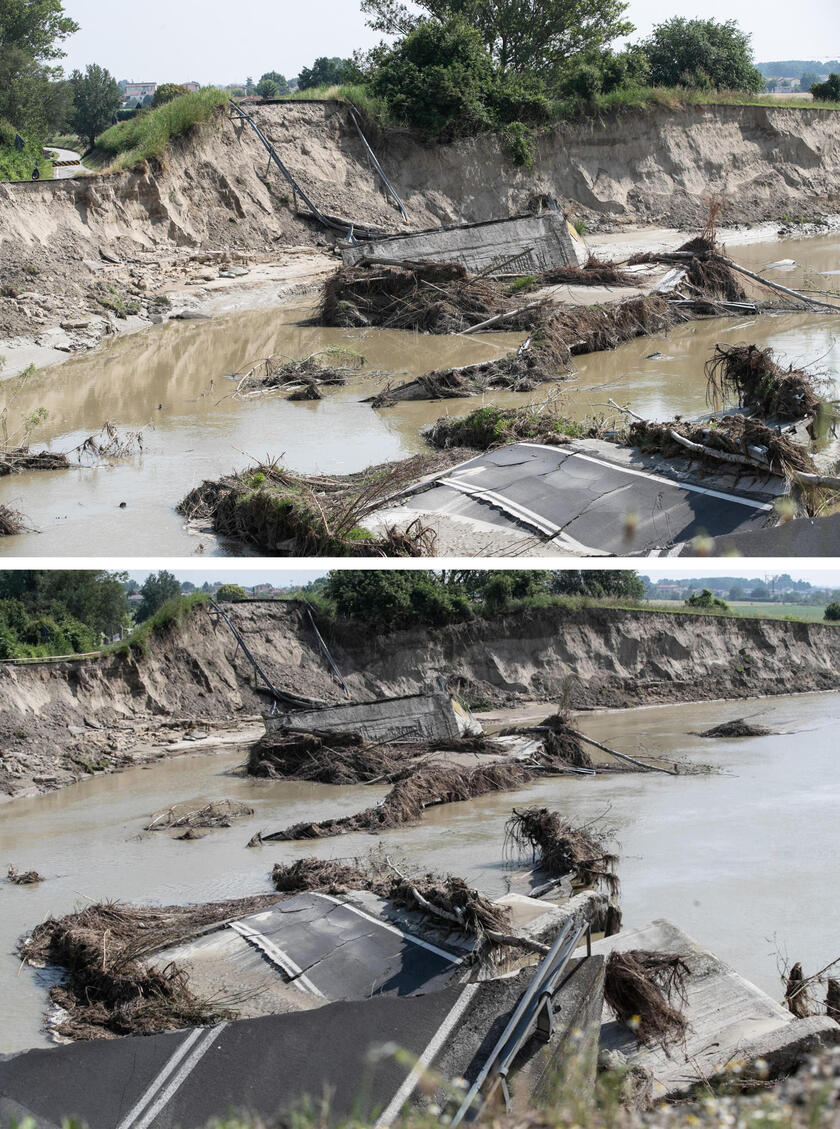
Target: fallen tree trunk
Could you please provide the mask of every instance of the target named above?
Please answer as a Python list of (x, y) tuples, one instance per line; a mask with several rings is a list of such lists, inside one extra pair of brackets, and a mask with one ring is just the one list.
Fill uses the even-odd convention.
[(835, 304), (812, 298), (767, 279), (741, 266), (730, 259), (724, 258), (723, 260), (729, 267), (756, 282), (770, 289), (796, 298), (803, 303), (835, 311), (840, 311), (840, 305)]
[(610, 748), (579, 732), (569, 729), (568, 732), (579, 740), (585, 742), (618, 759), (629, 763), (648, 771), (658, 772), (674, 776), (679, 775), (678, 772), (657, 766), (647, 764), (627, 755)]

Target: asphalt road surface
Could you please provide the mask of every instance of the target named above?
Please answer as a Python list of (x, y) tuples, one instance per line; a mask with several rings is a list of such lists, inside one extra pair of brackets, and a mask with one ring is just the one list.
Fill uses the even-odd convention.
[(484, 454), (446, 473), (432, 489), (407, 498), (404, 505), (415, 510), (438, 512), (509, 526), (516, 523), (535, 529), (572, 551), (616, 555), (651, 552), (704, 535), (717, 536), (763, 528), (774, 515), (771, 503), (638, 469), (569, 447), (548, 447), (536, 444), (521, 443)]
[(90, 175), (90, 171), (82, 164), (80, 154), (70, 150), (47, 147), (47, 151), (51, 156), (51, 160), (62, 162), (70, 161), (74, 163), (67, 167), (60, 167), (54, 168), (53, 179), (71, 179), (79, 176)]

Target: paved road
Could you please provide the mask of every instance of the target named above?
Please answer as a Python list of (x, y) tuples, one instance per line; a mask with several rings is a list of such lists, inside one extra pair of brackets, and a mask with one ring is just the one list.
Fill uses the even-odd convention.
[(54, 168), (53, 179), (68, 179), (83, 176), (90, 175), (90, 171), (81, 162), (81, 154), (70, 150), (47, 147), (52, 159), (61, 162), (70, 161), (74, 162), (71, 166)]
[(569, 447), (549, 447), (521, 442), (480, 456), (438, 478), (436, 487), (407, 499), (406, 506), (419, 511), (438, 512), (509, 526), (518, 523), (539, 531), (570, 551), (606, 554), (649, 553), (704, 534), (717, 536), (762, 528), (774, 517), (771, 503), (718, 490), (694, 482), (667, 478), (663, 475), (625, 466), (608, 458)]
[[(381, 997), (363, 1002), (331, 1004), (315, 1011), (256, 1019), (172, 1034), (80, 1043), (49, 1050), (35, 1050), (0, 1062), (0, 1124), (11, 1124), (29, 1114), (39, 1129), (56, 1129), (65, 1117), (74, 1117), (91, 1129), (202, 1129), (211, 1119), (248, 1111), (270, 1120), (309, 1099), (318, 1104), (329, 1094), (329, 1121), (372, 1118), (390, 1107), (394, 1118), (416, 1084), (414, 1063), (433, 1063), (445, 1045), (456, 1041), (464, 1070), (484, 1032), (452, 1035), (479, 997), (492, 991), (502, 1008), (510, 1004), (498, 990), (469, 983), (419, 997)], [(390, 1044), (407, 1052), (397, 1057), (386, 1048)]]

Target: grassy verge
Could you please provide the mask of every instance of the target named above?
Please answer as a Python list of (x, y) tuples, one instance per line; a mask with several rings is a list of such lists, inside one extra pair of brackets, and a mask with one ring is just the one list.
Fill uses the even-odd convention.
[(148, 654), (151, 649), (155, 635), (187, 620), (196, 608), (206, 605), (210, 598), (206, 593), (198, 592), (185, 596), (177, 597), (164, 603), (153, 616), (139, 624), (128, 638), (119, 643), (103, 649), (103, 654)]
[(173, 140), (188, 133), (195, 126), (210, 119), (216, 111), (228, 101), (228, 94), (212, 87), (198, 92), (185, 95), (154, 110), (140, 114), (128, 121), (117, 123), (97, 139), (97, 149), (112, 157), (111, 170), (116, 171), (140, 168), (149, 160), (161, 160)]
[[(785, 98), (739, 91), (697, 91), (684, 88), (649, 87), (628, 87), (606, 94), (598, 94), (585, 103), (579, 99), (553, 102), (553, 119), (556, 123), (590, 118), (594, 116), (660, 108), (678, 111), (694, 106), (761, 106), (771, 108), (814, 109), (840, 111), (840, 103), (826, 101)], [(289, 95), (288, 101), (315, 100), (347, 100), (357, 106), (369, 120), (380, 126), (400, 124), (391, 119), (386, 104), (372, 96), (364, 85), (319, 87)]]
[(13, 143), (9, 145), (0, 145), (0, 181), (27, 181), (31, 180), (34, 167), (38, 166), (42, 179), (50, 179), (53, 174), (53, 167), (51, 162), (44, 158), (42, 145), (38, 139), (27, 139), (26, 149), (20, 150), (16, 149)]
[[(825, 606), (774, 603), (770, 602), (731, 602), (729, 613), (723, 612), (733, 617), (746, 618), (773, 619), (815, 623), (824, 623)], [(647, 605), (653, 609), (667, 612), (684, 609), (675, 602), (650, 600)]]

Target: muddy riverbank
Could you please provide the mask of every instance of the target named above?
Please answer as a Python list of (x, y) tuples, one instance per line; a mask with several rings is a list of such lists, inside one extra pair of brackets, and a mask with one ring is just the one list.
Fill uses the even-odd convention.
[[(834, 958), (840, 918), (823, 896), (840, 878), (834, 842), (839, 800), (830, 784), (835, 730), (840, 702), (837, 694), (784, 696), (772, 701), (713, 702), (589, 714), (578, 722), (590, 735), (621, 750), (712, 764), (722, 772), (709, 776), (666, 777), (652, 774), (538, 781), (519, 793), (494, 796), (429, 811), (419, 825), (388, 832), (377, 839), (358, 834), (313, 844), (272, 844), (254, 852), (244, 845), (255, 831), (297, 821), (347, 815), (382, 797), (379, 787), (337, 787), (252, 779), (240, 774), (245, 750), (181, 759), (82, 782), (55, 794), (20, 800), (5, 808), (0, 830), (0, 863), (36, 869), (47, 879), (37, 887), (3, 887), (5, 912), (0, 927), (0, 960), (6, 1007), (0, 1052), (48, 1044), (41, 1027), (51, 974), (18, 968), (13, 952), (19, 936), (51, 914), (58, 916), (93, 901), (113, 899), (158, 904), (212, 901), (270, 891), (271, 866), (307, 855), (329, 858), (363, 855), (379, 841), (392, 857), (404, 857), (419, 868), (458, 873), (492, 897), (505, 892), (508, 869), (502, 848), (504, 823), (514, 806), (550, 805), (580, 824), (596, 818), (616, 829), (626, 928), (666, 915), (777, 999), (781, 997), (777, 952), (814, 970)], [(254, 817), (192, 843), (141, 830), (151, 814), (179, 800), (234, 798), (256, 809)], [(777, 736), (709, 742), (693, 734), (732, 717), (757, 714)], [(497, 723), (530, 714), (526, 702), (513, 710), (494, 713)]]
[[(560, 607), (500, 616), (442, 628), (371, 635), (354, 625), (321, 627), (352, 696), (361, 701), (424, 692), (441, 678), (474, 708), (511, 705), (531, 698), (555, 703), (572, 683), (572, 702), (579, 707), (626, 707), (642, 704), (734, 698), (840, 688), (840, 630), (830, 625), (587, 607)], [(0, 796), (54, 790), (93, 774), (108, 773), (189, 748), (186, 736), (227, 734), (231, 741), (268, 701), (253, 690), (251, 669), (238, 657), (231, 663), (232, 638), (199, 607), (184, 621), (151, 639), (147, 654), (113, 655), (91, 660), (31, 666), (0, 665)], [(232, 618), (278, 689), (325, 702), (341, 701), (342, 690), (327, 667), (302, 606), (289, 602), (232, 606)]]

